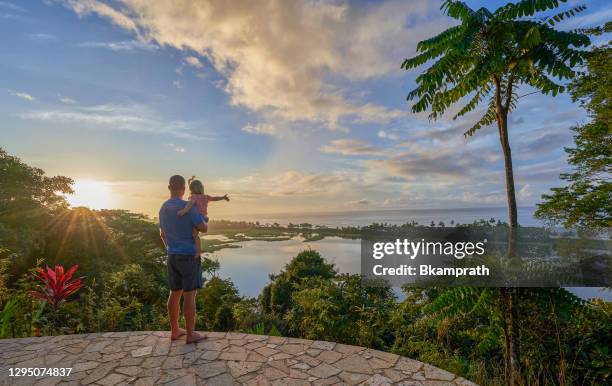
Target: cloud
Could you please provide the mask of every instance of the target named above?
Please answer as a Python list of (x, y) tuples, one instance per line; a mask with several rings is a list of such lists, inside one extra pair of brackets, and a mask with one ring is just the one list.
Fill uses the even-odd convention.
[(297, 171), (289, 171), (281, 175), (272, 179), (271, 184), (272, 188), (269, 194), (273, 196), (283, 196), (306, 195), (310, 195), (318, 193), (330, 193), (336, 189), (341, 188), (345, 179), (340, 173), (326, 174), (304, 174)]
[(224, 89), (230, 96), (230, 104), (266, 114), (271, 118), (292, 121), (306, 120), (323, 124), (333, 129), (342, 127), (341, 120), (383, 123), (405, 116), (408, 112), (350, 98), (348, 90), (341, 86), (341, 80), (361, 81), (376, 77), (402, 74), (399, 65), (404, 57), (413, 53), (416, 42), (448, 26), (448, 20), (439, 14), (438, 6), (427, 0), (417, 0), (409, 3), (398, 1), (363, 4), (349, 2), (273, 1), (213, 1), (183, 2), (124, 0), (118, 5), (113, 2), (64, 0), (60, 2), (81, 16), (94, 13), (135, 34), (140, 40), (174, 48), (206, 57), (218, 72), (226, 78)]
[(566, 146), (570, 144), (572, 139), (572, 132), (568, 129), (563, 130), (555, 129), (541, 129), (531, 133), (527, 133), (519, 138), (515, 147), (517, 150), (517, 158), (524, 159), (540, 157), (545, 154), (553, 151), (562, 150)]
[(330, 153), (355, 156), (362, 155), (374, 156), (383, 154), (383, 149), (371, 145), (364, 141), (357, 139), (340, 139), (331, 141), (328, 145), (323, 146), (320, 150), (325, 153)]
[(400, 177), (412, 181), (416, 180), (423, 181), (461, 181), (472, 176), (476, 176), (487, 171), (489, 153), (485, 151), (478, 152), (467, 148), (459, 150), (455, 147), (442, 147), (428, 148), (415, 145), (407, 151), (386, 159), (364, 161), (372, 169), (379, 169), (393, 176)]
[(0, 8), (7, 9), (14, 11), (20, 12), (24, 12), (26, 11), (25, 8), (22, 7), (10, 2), (4, 1), (0, 1)]
[(197, 57), (193, 56), (189, 56), (184, 59), (184, 60), (187, 64), (193, 67), (198, 68), (202, 68), (203, 66), (203, 65), (199, 59)]
[(377, 134), (379, 138), (392, 140), (395, 141), (399, 140), (399, 135), (396, 133), (390, 131), (380, 130)]
[(207, 184), (215, 191), (227, 191), (244, 200), (260, 200), (264, 197), (279, 199), (288, 198), (292, 200), (306, 197), (321, 196), (337, 197), (338, 193), (352, 190), (356, 186), (361, 186), (362, 180), (355, 174), (343, 171), (314, 173), (307, 173), (294, 170), (286, 170), (278, 173), (267, 175), (258, 174), (245, 176), (240, 178), (211, 181)]
[(57, 36), (51, 34), (43, 33), (38, 33), (34, 34), (30, 34), (29, 37), (31, 40), (46, 41), (53, 40), (57, 40)]
[(25, 92), (21, 92), (9, 90), (9, 94), (16, 97), (29, 101), (33, 101), (37, 98), (34, 97), (30, 94)]
[(523, 166), (515, 167), (515, 181), (518, 183), (551, 183), (559, 180), (559, 175), (567, 171), (567, 165), (563, 159), (553, 159), (555, 160), (529, 164)]
[(526, 199), (530, 198), (533, 194), (531, 187), (529, 184), (526, 184), (519, 190), (518, 195), (519, 199)]
[(69, 105), (77, 104), (77, 101), (69, 97), (63, 96), (60, 94), (58, 94), (58, 97), (61, 103)]
[(139, 105), (119, 105), (105, 104), (107, 105), (83, 106), (75, 106), (71, 108), (42, 110), (35, 110), (19, 115), (23, 119), (62, 124), (71, 124), (81, 127), (92, 129), (116, 131), (122, 131), (163, 135), (179, 138), (198, 140), (206, 140), (211, 138), (194, 133), (193, 127), (184, 121), (169, 121), (162, 119), (158, 113), (145, 106)]
[(78, 43), (78, 46), (84, 48), (99, 48), (108, 49), (114, 51), (133, 51), (137, 50), (152, 51), (159, 49), (159, 47), (155, 44), (134, 40), (129, 40), (127, 41), (101, 42), (92, 42), (94, 41)]
[(0, 1), (0, 10), (5, 10), (8, 12), (0, 12), (0, 19), (19, 21), (25, 22), (30, 21), (32, 20), (22, 14), (27, 13), (27, 11), (25, 8), (15, 4), (11, 2), (4, 1)]
[(177, 145), (173, 143), (169, 143), (165, 145), (167, 146), (173, 150), (180, 153), (185, 153), (185, 151), (186, 151), (184, 147)]
[(62, 3), (67, 7), (73, 10), (77, 15), (81, 17), (93, 14), (96, 14), (109, 20), (114, 24), (129, 31), (138, 32), (138, 29), (135, 22), (129, 17), (125, 15), (121, 12), (102, 2), (97, 0), (50, 0), (53, 1)]
[(248, 124), (240, 129), (247, 133), (259, 135), (266, 135), (275, 136), (281, 134), (281, 131), (278, 126), (273, 124), (267, 123), (260, 123), (256, 124)]
[(506, 199), (506, 195), (505, 191), (495, 191), (491, 192), (463, 192), (463, 201), (468, 203), (475, 204), (499, 204), (504, 203)]

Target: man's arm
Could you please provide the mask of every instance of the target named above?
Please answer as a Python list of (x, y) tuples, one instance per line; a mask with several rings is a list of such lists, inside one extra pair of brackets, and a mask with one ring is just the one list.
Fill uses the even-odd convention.
[(160, 237), (164, 245), (167, 251), (167, 242), (165, 236), (165, 234), (162, 228), (160, 228)]
[(177, 213), (179, 216), (183, 216), (188, 213), (195, 204), (195, 200), (189, 200), (185, 207), (177, 212)]
[(220, 200), (230, 201), (230, 200), (227, 194), (223, 195), (225, 196), (208, 196), (209, 201), (222, 201)]
[(199, 231), (203, 233), (207, 232), (208, 228), (208, 226), (204, 219), (203, 215), (199, 213), (199, 212), (194, 206), (189, 212), (189, 213), (191, 220), (192, 226), (196, 228)]

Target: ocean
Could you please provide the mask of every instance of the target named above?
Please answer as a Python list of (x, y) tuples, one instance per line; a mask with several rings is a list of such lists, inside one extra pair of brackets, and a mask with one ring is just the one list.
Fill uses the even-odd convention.
[[(362, 226), (374, 223), (401, 224), (414, 221), (427, 226), (433, 221), (436, 225), (441, 221), (448, 225), (452, 222), (456, 223), (470, 223), (482, 219), (488, 220), (493, 219), (507, 222), (508, 216), (508, 211), (506, 207), (488, 207), (486, 208), (461, 208), (439, 209), (411, 209), (346, 211), (314, 213), (262, 214), (253, 215), (245, 214), (238, 217), (223, 216), (228, 220), (258, 221), (262, 224), (278, 223), (284, 226), (290, 222), (295, 224), (306, 223), (317, 225), (333, 227), (354, 226)], [(519, 224), (523, 226), (539, 226), (543, 223), (534, 217), (535, 207), (518, 207), (518, 214)]]

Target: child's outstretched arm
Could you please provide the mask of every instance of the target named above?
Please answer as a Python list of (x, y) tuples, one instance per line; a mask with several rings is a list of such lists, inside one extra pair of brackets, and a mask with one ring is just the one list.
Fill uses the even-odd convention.
[(222, 201), (220, 200), (230, 201), (230, 200), (227, 194), (226, 194), (222, 196), (210, 196), (208, 197), (209, 201)]
[(195, 200), (189, 200), (185, 207), (177, 212), (177, 213), (179, 216), (183, 216), (188, 213), (195, 204)]

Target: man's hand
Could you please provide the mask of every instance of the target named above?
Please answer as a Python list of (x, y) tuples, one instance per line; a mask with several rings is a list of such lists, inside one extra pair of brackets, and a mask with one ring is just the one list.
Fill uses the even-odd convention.
[(223, 197), (222, 195), (222, 199), (224, 199), (224, 200), (229, 202), (230, 200), (227, 194), (226, 193)]
[(196, 227), (196, 228), (199, 232), (206, 233), (208, 229), (208, 227), (207, 223), (203, 222), (194, 226)]

